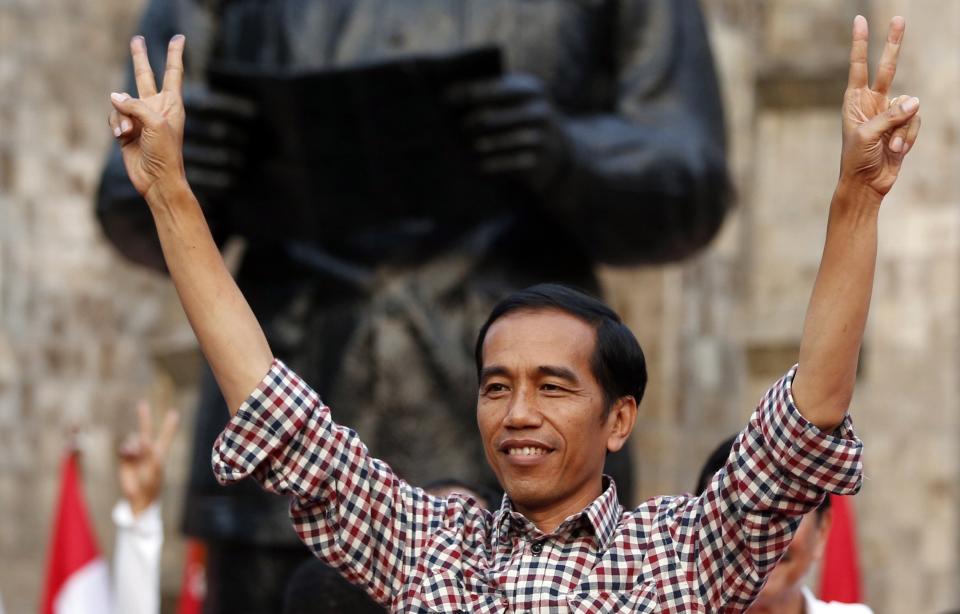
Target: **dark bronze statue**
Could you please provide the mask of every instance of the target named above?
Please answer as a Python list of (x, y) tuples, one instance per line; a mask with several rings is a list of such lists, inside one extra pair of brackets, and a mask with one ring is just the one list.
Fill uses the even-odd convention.
[[(710, 242), (728, 207), (722, 111), (706, 33), (696, 0), (150, 0), (140, 30), (150, 41), (165, 41), (177, 32), (189, 38), (184, 155), (190, 181), (202, 201), (215, 236), (246, 238), (247, 247), (236, 279), (264, 326), (275, 353), (308, 379), (337, 412), (337, 421), (356, 428), (373, 451), (414, 484), (447, 476), (488, 484), (474, 416), (473, 336), (494, 302), (506, 292), (542, 281), (559, 281), (597, 292), (594, 264), (675, 262)], [(310, 555), (298, 543), (286, 517), (286, 504), (260, 492), (252, 481), (230, 488), (217, 487), (208, 468), (212, 441), (229, 416), (208, 373), (203, 382), (186, 515), (185, 530), (210, 544), (208, 611), (272, 612), (293, 568)], [(499, 50), (499, 65), (473, 74), (446, 73), (424, 104), (435, 104), (446, 128), (418, 142), (433, 114), (400, 99), (367, 94), (358, 108), (350, 75), (386, 66), (384, 75), (405, 74), (389, 65), (404, 57), (444, 58), (491, 46)], [(98, 194), (97, 213), (109, 240), (130, 259), (158, 270), (164, 267), (148, 209), (127, 180), (117, 149), (111, 153)], [(229, 74), (303, 76), (318, 89), (312, 117), (296, 94), (285, 102), (262, 89), (228, 90)], [(611, 456), (609, 469), (625, 502), (630, 502), (630, 469), (626, 455)], [(359, 109), (369, 121), (355, 124), (316, 109)], [(152, 66), (164, 66), (165, 45), (150, 45)], [(429, 157), (431, 143), (456, 144), (441, 156)], [(408, 150), (395, 145), (392, 129), (414, 144)], [(309, 81), (309, 75), (336, 75), (334, 81)], [(301, 110), (285, 116), (291, 98)]]

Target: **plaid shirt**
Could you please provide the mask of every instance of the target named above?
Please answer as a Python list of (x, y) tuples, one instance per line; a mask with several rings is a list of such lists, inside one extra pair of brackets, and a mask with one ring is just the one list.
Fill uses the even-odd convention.
[(512, 508), (508, 497), (494, 514), (461, 495), (437, 499), (404, 482), (383, 462), (372, 457), (354, 431), (335, 424), (315, 392), (278, 360), (214, 444), (213, 463), (218, 480), (226, 484), (253, 474), (268, 491), (292, 496), (291, 518), (302, 540), (314, 553), (394, 612), (570, 612), (594, 614), (616, 612), (715, 612), (744, 610), (790, 542), (802, 515), (816, 507), (826, 492), (853, 494), (861, 486), (861, 443), (855, 436), (848, 416), (834, 434), (824, 434), (800, 415), (791, 398), (792, 370), (769, 390), (734, 445), (728, 461), (701, 496), (658, 497), (628, 511), (619, 505), (612, 482), (585, 510), (566, 519), (552, 534), (545, 534)]

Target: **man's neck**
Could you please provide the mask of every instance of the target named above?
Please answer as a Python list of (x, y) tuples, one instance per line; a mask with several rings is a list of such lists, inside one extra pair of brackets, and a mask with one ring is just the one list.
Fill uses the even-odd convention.
[(532, 522), (542, 533), (547, 534), (553, 533), (565, 519), (584, 510), (598, 497), (602, 494), (602, 479), (598, 479), (594, 488), (585, 489), (573, 497), (541, 508), (525, 508), (514, 503), (514, 509)]

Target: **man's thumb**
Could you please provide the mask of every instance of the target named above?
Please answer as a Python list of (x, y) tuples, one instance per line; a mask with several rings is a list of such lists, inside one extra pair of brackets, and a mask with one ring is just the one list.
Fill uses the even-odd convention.
[(919, 99), (915, 97), (905, 97), (897, 104), (893, 105), (884, 112), (876, 116), (863, 126), (864, 135), (870, 138), (879, 138), (883, 133), (901, 126), (907, 124), (910, 120), (917, 112), (919, 108)]
[(115, 92), (110, 94), (111, 103), (118, 112), (132, 117), (136, 119), (142, 124), (146, 126), (153, 126), (159, 121), (159, 117), (140, 100), (132, 97), (125, 93), (117, 93)]

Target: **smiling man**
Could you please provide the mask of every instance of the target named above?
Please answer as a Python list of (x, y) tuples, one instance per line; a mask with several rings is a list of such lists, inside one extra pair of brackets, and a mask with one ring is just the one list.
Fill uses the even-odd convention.
[(629, 510), (620, 506), (613, 484), (602, 476), (603, 457), (626, 444), (647, 379), (638, 342), (611, 309), (594, 299), (560, 286), (539, 285), (508, 297), (495, 308), (476, 342), (480, 385), (476, 415), (486, 455), (508, 494), (495, 514), (466, 496), (433, 497), (403, 481), (383, 462), (371, 457), (355, 433), (334, 423), (332, 413), (304, 381), (274, 357), (257, 321), (226, 269), (183, 173), (182, 36), (171, 40), (162, 91), (157, 90), (142, 37), (131, 42), (139, 99), (115, 93), (110, 121), (132, 183), (150, 205), (168, 267), (184, 307), (233, 416), (214, 449), (214, 471), (224, 484), (253, 475), (270, 491), (291, 496), (291, 517), (305, 545), (384, 606), (394, 612), (720, 612), (746, 609), (789, 544), (803, 515), (817, 507), (827, 492), (853, 493), (861, 484), (860, 449), (848, 413), (875, 269), (878, 213), (921, 126), (916, 97), (888, 98), (904, 28), (902, 18), (892, 20), (876, 80), (867, 85), (867, 20), (858, 16), (854, 23), (849, 80), (842, 108), (843, 144), (840, 177), (832, 200), (823, 255), (804, 326), (798, 365), (772, 386), (734, 443), (729, 457), (699, 497), (657, 497)]

